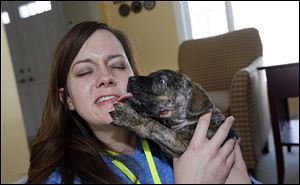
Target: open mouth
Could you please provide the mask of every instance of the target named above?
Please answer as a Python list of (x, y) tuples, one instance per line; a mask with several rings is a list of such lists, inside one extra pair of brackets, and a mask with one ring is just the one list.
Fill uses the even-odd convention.
[(159, 112), (159, 117), (164, 118), (172, 116), (171, 115), (171, 110), (163, 110)]
[(117, 101), (119, 97), (120, 96), (114, 95), (106, 95), (108, 96), (103, 96), (98, 98), (95, 102), (95, 104), (100, 105), (105, 105), (109, 103), (113, 103)]
[(125, 100), (127, 98), (133, 97), (131, 93), (127, 93), (121, 96), (115, 95), (110, 95), (99, 97), (95, 102), (95, 104), (100, 105), (105, 105), (109, 103), (121, 102)]

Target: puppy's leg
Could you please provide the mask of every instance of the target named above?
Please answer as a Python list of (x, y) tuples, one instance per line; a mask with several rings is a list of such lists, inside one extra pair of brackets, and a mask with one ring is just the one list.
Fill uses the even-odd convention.
[(178, 156), (182, 154), (185, 150), (188, 144), (188, 140), (182, 138), (185, 138), (176, 132), (177, 131), (172, 130), (161, 124), (155, 120), (148, 117), (143, 117), (136, 112), (126, 104), (118, 103), (114, 103), (115, 111), (109, 112), (113, 120), (113, 125), (124, 127), (134, 132), (141, 137), (150, 139), (158, 144), (162, 149), (165, 152), (172, 156)]
[[(225, 119), (224, 115), (221, 112), (217, 107), (213, 106), (212, 110), (212, 114), (209, 127), (208, 129), (207, 136), (208, 139), (211, 139), (216, 132), (220, 125), (224, 123)], [(239, 138), (239, 134), (238, 133), (235, 129), (231, 128), (229, 132), (228, 136), (225, 141), (230, 138), (238, 139)]]

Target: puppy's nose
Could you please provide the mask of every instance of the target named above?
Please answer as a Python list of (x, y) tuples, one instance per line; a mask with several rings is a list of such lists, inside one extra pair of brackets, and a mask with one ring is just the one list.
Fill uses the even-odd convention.
[(133, 76), (129, 77), (129, 81), (128, 79), (129, 83), (137, 82), (138, 81), (137, 77)]

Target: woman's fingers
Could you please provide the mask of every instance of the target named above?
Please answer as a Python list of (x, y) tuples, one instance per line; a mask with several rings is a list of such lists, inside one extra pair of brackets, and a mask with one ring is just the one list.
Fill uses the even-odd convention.
[(220, 159), (226, 160), (231, 153), (234, 152), (234, 149), (236, 141), (234, 139), (230, 139), (228, 140), (227, 140), (221, 148), (220, 147), (219, 154), (221, 156), (218, 156), (222, 158)]
[(242, 155), (242, 154), (241, 150), (240, 145), (238, 140), (234, 148), (236, 159), (237, 163), (242, 163), (240, 164), (244, 163), (244, 161)]
[(212, 114), (211, 111), (200, 117), (197, 125), (195, 131), (191, 140), (190, 143), (191, 146), (196, 145), (200, 144), (198, 143), (203, 143), (206, 139), (207, 131), (210, 123), (211, 115)]
[(223, 143), (227, 137), (230, 129), (231, 128), (234, 121), (234, 117), (233, 116), (229, 116), (231, 117), (226, 118), (225, 122), (220, 126), (214, 136), (211, 138), (210, 143), (211, 143), (213, 147), (220, 148), (220, 147)]
[(233, 149), (233, 152), (232, 150), (230, 154), (226, 160), (226, 162), (225, 162), (227, 167), (232, 168), (233, 164), (234, 165), (236, 154), (235, 156), (235, 152)]

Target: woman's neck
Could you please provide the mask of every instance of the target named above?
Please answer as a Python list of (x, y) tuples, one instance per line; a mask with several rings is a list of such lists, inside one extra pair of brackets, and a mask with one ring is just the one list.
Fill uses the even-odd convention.
[(112, 125), (104, 125), (106, 126), (100, 128), (94, 129), (93, 130), (98, 139), (105, 143), (110, 149), (116, 152), (125, 153), (130, 153), (134, 151), (136, 147), (137, 143), (137, 135), (128, 130), (124, 128), (118, 127), (116, 127)]

